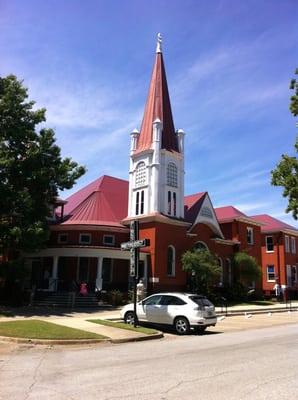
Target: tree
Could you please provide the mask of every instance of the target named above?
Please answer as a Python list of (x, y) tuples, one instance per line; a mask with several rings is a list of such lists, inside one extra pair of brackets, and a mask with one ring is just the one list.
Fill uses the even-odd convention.
[[(280, 186), (284, 188), (283, 193), (284, 197), (288, 198), (288, 205), (286, 211), (287, 213), (292, 212), (294, 219), (298, 220), (298, 161), (297, 156), (290, 156), (286, 154), (283, 154), (281, 160), (273, 171), (271, 171), (272, 178), (270, 183), (275, 186)], [(298, 82), (296, 79), (292, 79), (290, 85), (290, 89), (294, 90), (294, 94), (291, 96), (290, 103), (290, 110), (293, 115), (296, 116), (298, 115)], [(295, 145), (296, 153), (298, 153), (298, 138), (297, 136)], [(298, 74), (298, 69), (296, 69), (295, 74)]]
[(68, 158), (62, 159), (60, 149), (55, 143), (55, 135), (53, 130), (42, 127), (38, 130), (38, 125), (46, 120), (46, 109), (34, 109), (35, 101), (28, 101), (28, 91), (15, 76), (11, 75), (0, 79), (0, 222), (0, 253), (14, 261), (19, 258), (24, 251), (34, 251), (43, 247), (48, 237), (48, 218), (52, 213), (59, 190), (70, 189), (81, 175), (85, 173), (85, 168)]
[[(298, 82), (297, 80), (293, 78), (290, 83), (290, 89), (293, 90), (294, 90), (294, 94), (291, 96), (290, 103), (290, 110), (293, 115), (296, 116), (298, 115)], [(295, 72), (296, 75), (298, 75), (298, 67)]]
[(198, 292), (209, 295), (211, 287), (219, 281), (221, 273), (221, 269), (219, 265), (216, 257), (208, 251), (203, 249), (196, 249), (191, 251), (189, 250), (185, 252), (182, 256), (182, 267), (184, 271), (188, 272), (191, 278), (192, 288), (195, 292)]
[(235, 254), (233, 258), (235, 270), (238, 275), (239, 281), (243, 284), (247, 286), (261, 277), (261, 268), (259, 267), (255, 258), (251, 256), (244, 252), (239, 252)]

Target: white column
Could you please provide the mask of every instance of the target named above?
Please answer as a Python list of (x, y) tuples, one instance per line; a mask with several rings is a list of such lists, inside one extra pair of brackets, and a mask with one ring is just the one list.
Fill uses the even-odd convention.
[(97, 271), (96, 280), (95, 291), (99, 291), (102, 290), (102, 269), (103, 257), (98, 257), (97, 260)]
[(49, 279), (49, 290), (52, 291), (57, 291), (58, 270), (58, 263), (59, 257), (57, 256), (53, 256), (53, 260), (52, 275)]

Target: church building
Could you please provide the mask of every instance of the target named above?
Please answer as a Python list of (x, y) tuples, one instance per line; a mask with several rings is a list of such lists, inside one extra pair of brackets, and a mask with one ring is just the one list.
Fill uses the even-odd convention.
[[(246, 251), (256, 259), (263, 269), (263, 282), (251, 283), (260, 288), (262, 283), (268, 291), (274, 291), (274, 281), (267, 282), (266, 277), (272, 278), (266, 264), (262, 262), (264, 239), (263, 233), (264, 219), (255, 217), (249, 217), (232, 206), (215, 209), (207, 192), (199, 192), (188, 196), (184, 195), (184, 142), (188, 138), (183, 130), (175, 128), (166, 76), (160, 35), (159, 34), (152, 75), (140, 130), (135, 129), (130, 135), (130, 152), (129, 181), (109, 176), (102, 176), (57, 205), (55, 220), (50, 223), (51, 236), (47, 247), (38, 254), (27, 255), (32, 267), (32, 275), (37, 288), (46, 291), (68, 291), (73, 283), (86, 282), (92, 291), (117, 289), (121, 291), (127, 291), (129, 287), (129, 252), (121, 251), (121, 243), (129, 240), (129, 231), (130, 221), (139, 220), (141, 239), (150, 239), (150, 245), (140, 251), (139, 278), (143, 279), (148, 292), (187, 290), (188, 275), (182, 270), (181, 257), (185, 251), (194, 248), (204, 248), (215, 254), (222, 271), (218, 286), (232, 286), (235, 280), (232, 264), (232, 257), (238, 251)], [(298, 231), (291, 227), (290, 233), (295, 253), (291, 254), (291, 272), (298, 267), (298, 258), (296, 254)], [(294, 285), (298, 285), (298, 277), (295, 271), (295, 280), (290, 280)]]

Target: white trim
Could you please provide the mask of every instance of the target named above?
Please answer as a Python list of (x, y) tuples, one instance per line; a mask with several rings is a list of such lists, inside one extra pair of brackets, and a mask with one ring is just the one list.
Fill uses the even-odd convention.
[[(58, 247), (57, 247), (43, 249), (36, 253), (29, 253), (24, 256), (28, 258), (45, 257), (90, 257), (94, 258), (101, 257), (119, 259), (130, 259), (130, 251), (122, 251), (119, 249), (115, 249), (95, 247), (64, 247), (66, 248)], [(140, 260), (144, 260), (148, 253), (140, 252)]]
[[(276, 280), (275, 265), (273, 264), (267, 264), (266, 267), (266, 276), (267, 282), (275, 282)], [(268, 267), (273, 267), (273, 272), (270, 272), (271, 275), (273, 273), (274, 274), (274, 278), (273, 279), (269, 279)]]

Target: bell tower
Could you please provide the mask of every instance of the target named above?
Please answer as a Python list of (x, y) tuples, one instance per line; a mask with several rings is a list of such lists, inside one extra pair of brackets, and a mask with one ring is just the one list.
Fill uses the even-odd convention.
[(136, 128), (131, 134), (129, 186), (128, 218), (141, 218), (147, 216), (160, 214), (177, 219), (184, 219), (184, 130), (175, 131), (162, 52), (162, 36), (158, 34), (155, 60), (140, 132)]

